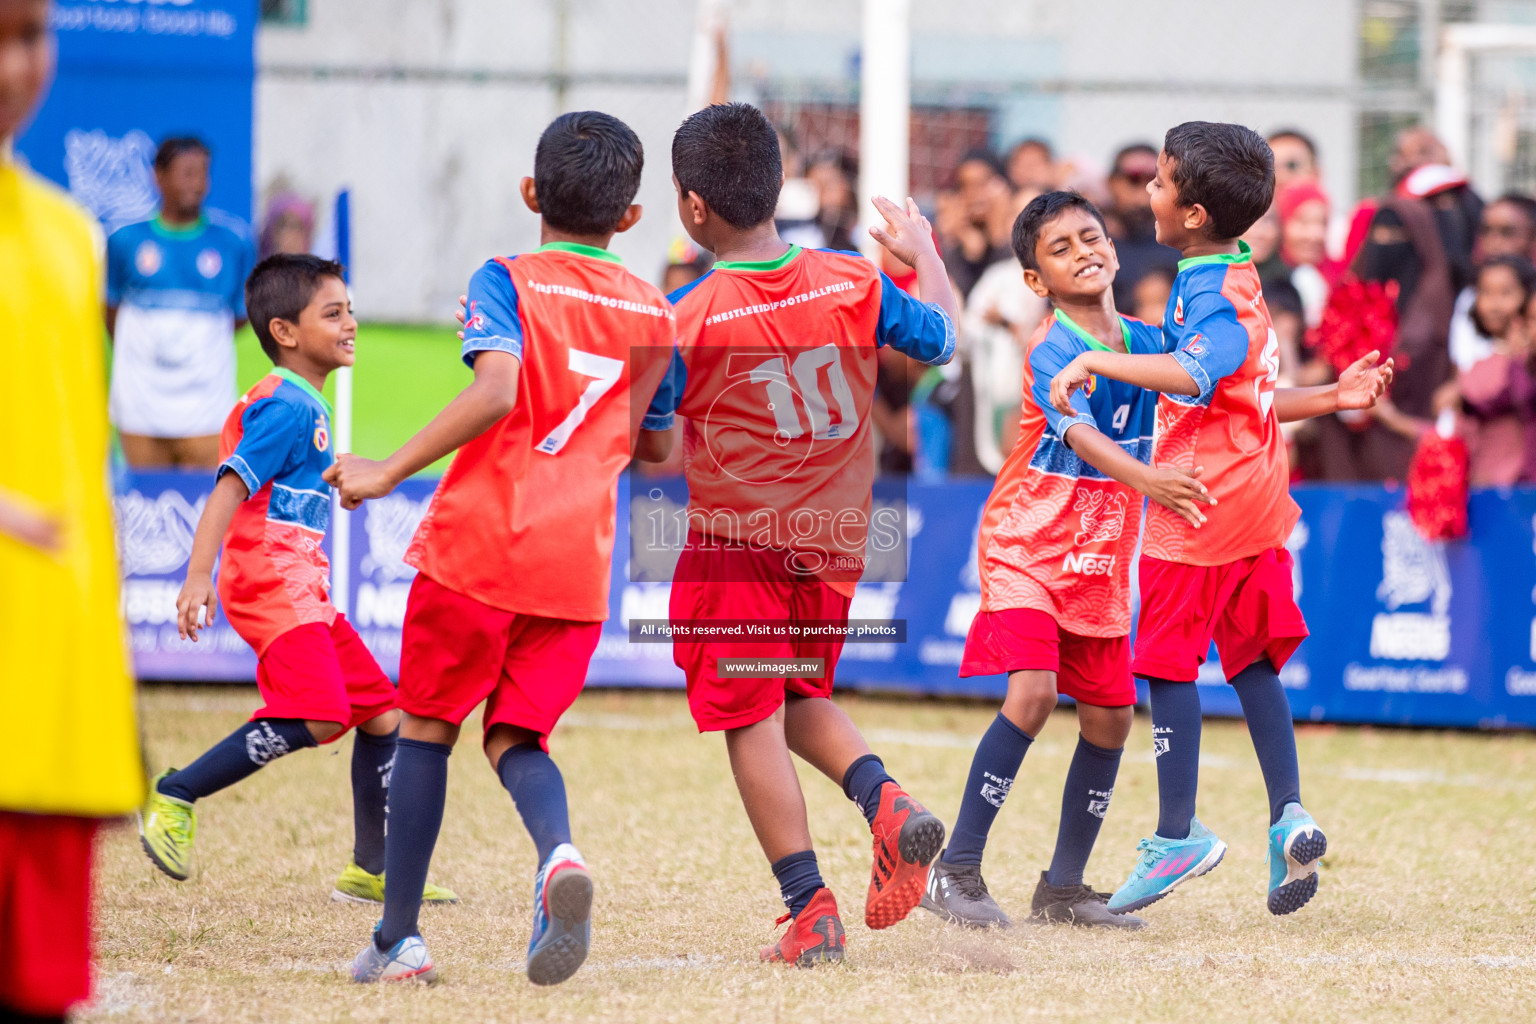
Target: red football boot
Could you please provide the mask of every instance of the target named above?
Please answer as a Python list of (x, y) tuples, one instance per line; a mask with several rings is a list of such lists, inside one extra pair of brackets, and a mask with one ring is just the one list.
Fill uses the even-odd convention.
[(924, 892), (928, 866), (941, 850), (946, 832), (942, 822), (892, 781), (881, 787), (879, 811), (872, 825), (874, 861), (866, 905), (865, 925), (874, 930), (889, 927), (901, 921), (919, 904)]
[(777, 920), (776, 925), (791, 922), (788, 930), (775, 944), (762, 950), (761, 959), (766, 962), (779, 962), (807, 969), (820, 962), (842, 963), (844, 955), (845, 933), (831, 889), (825, 887), (818, 890), (798, 917), (787, 914)]

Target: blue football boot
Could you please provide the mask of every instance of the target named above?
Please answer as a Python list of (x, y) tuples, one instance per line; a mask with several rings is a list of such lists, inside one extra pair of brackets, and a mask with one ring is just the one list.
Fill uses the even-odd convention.
[(572, 844), (562, 843), (554, 849), (535, 879), (535, 914), (527, 961), (527, 977), (537, 985), (554, 985), (569, 979), (585, 961), (590, 948), (593, 893), (592, 879), (580, 854)]
[(1300, 909), (1316, 894), (1319, 881), (1317, 870), (1319, 859), (1327, 853), (1327, 839), (1310, 815), (1296, 802), (1286, 804), (1280, 821), (1270, 827), (1268, 844), (1270, 871), (1267, 905), (1272, 914), (1285, 915)]
[(1186, 880), (1208, 873), (1219, 864), (1227, 849), (1227, 845), (1197, 820), (1191, 818), (1189, 837), (1182, 839), (1169, 839), (1157, 835), (1140, 841), (1138, 846), (1141, 856), (1127, 880), (1108, 900), (1108, 910), (1114, 914), (1123, 914), (1138, 910), (1160, 899)]

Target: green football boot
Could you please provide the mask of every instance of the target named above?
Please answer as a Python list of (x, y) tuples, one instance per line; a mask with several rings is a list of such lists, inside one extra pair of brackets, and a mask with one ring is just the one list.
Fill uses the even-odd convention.
[[(337, 902), (347, 902), (380, 904), (384, 903), (385, 887), (385, 877), (382, 872), (376, 875), (368, 873), (354, 862), (349, 862), (337, 881), (330, 898)], [(460, 900), (452, 890), (428, 882), (425, 887), (422, 902), (428, 904), (455, 904)]]
[(147, 800), (138, 817), (139, 835), (145, 853), (156, 867), (175, 880), (182, 881), (189, 877), (191, 857), (196, 828), (196, 815), (191, 803), (161, 794), (158, 790), (158, 784), (176, 769), (166, 769), (151, 781)]

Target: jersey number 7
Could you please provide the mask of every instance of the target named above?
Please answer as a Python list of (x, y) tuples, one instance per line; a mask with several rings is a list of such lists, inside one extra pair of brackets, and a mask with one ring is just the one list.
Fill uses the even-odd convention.
[(602, 356), (570, 348), (568, 362), (569, 370), (584, 376), (594, 378), (583, 390), (578, 403), (557, 427), (535, 446), (535, 450), (550, 455), (559, 453), (596, 403), (619, 381), (624, 368), (624, 362), (620, 359)]

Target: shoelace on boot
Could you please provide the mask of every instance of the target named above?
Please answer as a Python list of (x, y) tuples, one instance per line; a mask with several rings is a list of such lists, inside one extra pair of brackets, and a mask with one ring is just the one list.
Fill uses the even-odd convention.
[(968, 870), (951, 872), (950, 877), (955, 888), (964, 899), (975, 901), (989, 898), (990, 894), (985, 882), (980, 873), (979, 868), (973, 868)]

